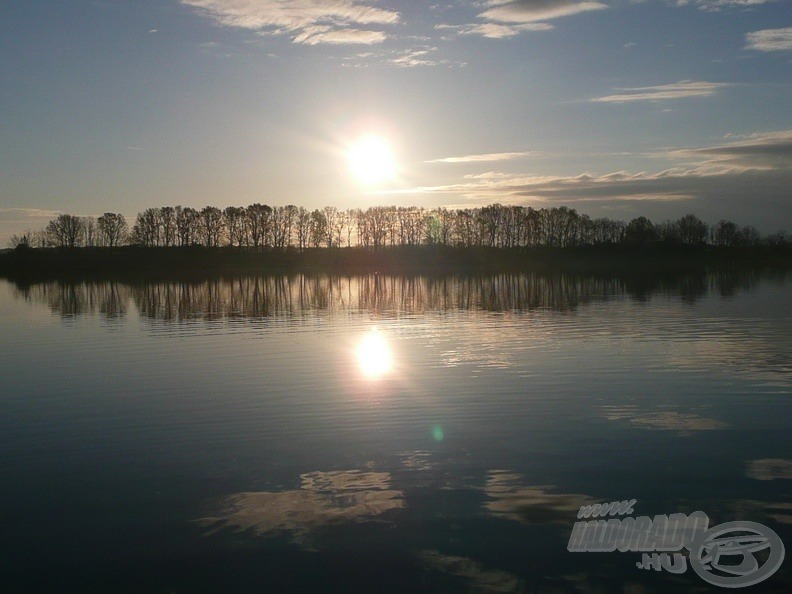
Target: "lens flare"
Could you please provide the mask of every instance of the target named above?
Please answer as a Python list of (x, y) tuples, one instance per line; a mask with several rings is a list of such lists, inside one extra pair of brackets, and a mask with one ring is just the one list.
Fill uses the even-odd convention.
[(377, 330), (373, 330), (363, 338), (359, 344), (357, 350), (357, 358), (360, 369), (363, 374), (370, 379), (378, 379), (391, 370), (393, 362), (390, 346), (383, 336)]

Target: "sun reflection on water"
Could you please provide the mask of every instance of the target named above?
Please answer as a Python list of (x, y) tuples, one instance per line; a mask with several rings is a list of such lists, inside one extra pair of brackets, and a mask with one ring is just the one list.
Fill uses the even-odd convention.
[(357, 352), (357, 356), (358, 364), (363, 375), (370, 379), (378, 379), (390, 371), (393, 366), (393, 358), (390, 346), (382, 334), (375, 328), (362, 338), (358, 345)]

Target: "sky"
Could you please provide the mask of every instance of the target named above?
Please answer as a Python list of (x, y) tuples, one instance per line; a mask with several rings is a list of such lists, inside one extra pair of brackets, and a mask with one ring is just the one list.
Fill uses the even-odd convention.
[[(94, 216), (120, 211), (132, 220), (144, 208), (179, 204), (192, 207), (264, 204), (351, 208), (377, 205), (471, 207), (497, 203), (546, 208), (565, 205), (583, 213), (627, 221), (643, 214), (657, 222), (693, 213), (711, 224), (723, 219), (756, 226), (763, 234), (792, 228), (792, 0), (462, 0), (447, 2), (392, 0), (29, 0), (0, 3), (0, 243), (4, 247), (12, 233), (39, 229), (59, 213)], [(392, 153), (391, 176), (362, 181), (347, 158), (358, 139), (375, 134)]]

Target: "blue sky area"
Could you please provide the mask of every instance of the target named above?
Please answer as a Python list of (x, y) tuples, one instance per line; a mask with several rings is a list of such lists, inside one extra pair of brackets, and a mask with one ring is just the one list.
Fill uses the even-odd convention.
[[(28, 0), (0, 4), (0, 241), (4, 246), (12, 232), (42, 228), (57, 212), (97, 216), (109, 210), (132, 218), (146, 207), (182, 204), (191, 207), (265, 204), (350, 208), (382, 204), (460, 207), (499, 203), (544, 207), (566, 205), (591, 215), (627, 220), (643, 214), (658, 222), (693, 212), (711, 224), (725, 218), (769, 232), (792, 229), (792, 2), (788, 0), (591, 0), (487, 0), (444, 2), (369, 0)], [(347, 153), (359, 137), (375, 134), (391, 145), (395, 174), (377, 183), (362, 184), (350, 171)]]

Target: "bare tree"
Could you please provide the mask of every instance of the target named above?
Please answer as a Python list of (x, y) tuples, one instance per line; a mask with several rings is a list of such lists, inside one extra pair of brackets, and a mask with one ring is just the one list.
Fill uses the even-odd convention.
[(65, 214), (61, 214), (55, 219), (49, 222), (46, 228), (46, 231), (54, 245), (61, 247), (67, 247), (72, 248), (81, 245), (84, 232), (84, 224), (81, 217)]
[(647, 218), (642, 216), (634, 219), (626, 226), (624, 239), (628, 243), (642, 245), (649, 244), (657, 241), (658, 234), (652, 222)]
[(678, 224), (680, 235), (680, 239), (683, 244), (694, 245), (702, 245), (706, 242), (707, 232), (707, 228), (706, 224), (694, 215), (688, 214), (678, 220)]
[(176, 245), (177, 228), (176, 221), (176, 212), (174, 208), (170, 206), (160, 207), (159, 220), (161, 231), (161, 241), (163, 246), (172, 246)]
[(242, 207), (237, 207), (229, 206), (223, 210), (223, 217), (228, 237), (229, 245), (240, 247), (247, 243), (247, 219), (245, 215), (245, 209)]
[(98, 234), (97, 221), (93, 216), (82, 217), (83, 225), (83, 245), (87, 247), (94, 247), (98, 242)]
[(107, 247), (115, 247), (122, 244), (125, 240), (128, 233), (128, 226), (123, 215), (119, 213), (111, 213), (107, 212), (100, 216), (97, 221), (99, 236), (101, 244)]
[(284, 249), (291, 245), (291, 237), (294, 223), (298, 213), (298, 208), (292, 204), (286, 206), (273, 208), (272, 212), (273, 216), (273, 243), (276, 248)]
[(176, 238), (178, 246), (190, 246), (197, 242), (198, 234), (198, 213), (194, 208), (177, 206), (175, 209)]
[(160, 246), (162, 241), (161, 222), (161, 213), (159, 208), (150, 208), (137, 215), (135, 223), (132, 230), (132, 239), (135, 244), (151, 247)]
[(246, 214), (248, 231), (251, 245), (255, 248), (266, 246), (271, 242), (272, 232), (272, 215), (273, 209), (269, 206), (256, 203), (246, 207)]
[(224, 228), (222, 213), (218, 207), (206, 206), (198, 214), (198, 223), (199, 235), (203, 243), (207, 247), (218, 247), (220, 244)]
[(323, 211), (318, 210), (314, 210), (311, 214), (309, 229), (309, 237), (311, 246), (317, 248), (321, 246), (323, 242), (327, 242), (328, 238), (328, 234), (327, 230), (328, 226), (326, 217)]
[(33, 234), (29, 229), (21, 234), (13, 234), (10, 239), (8, 244), (10, 248), (15, 249), (24, 249), (29, 247), (33, 247)]
[(297, 246), (300, 250), (304, 250), (308, 246), (310, 234), (311, 213), (305, 207), (299, 207), (297, 213), (295, 222), (297, 238)]

